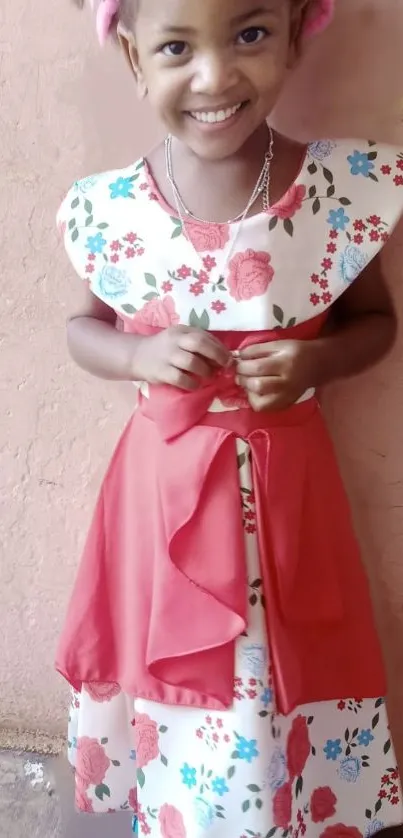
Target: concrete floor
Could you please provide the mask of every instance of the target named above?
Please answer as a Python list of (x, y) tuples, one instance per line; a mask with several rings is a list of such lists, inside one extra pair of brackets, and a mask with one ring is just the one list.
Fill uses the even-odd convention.
[(0, 751), (0, 838), (61, 838), (131, 838), (130, 818), (127, 814), (104, 816), (85, 815), (75, 813), (73, 802), (73, 776), (66, 760), (10, 751)]

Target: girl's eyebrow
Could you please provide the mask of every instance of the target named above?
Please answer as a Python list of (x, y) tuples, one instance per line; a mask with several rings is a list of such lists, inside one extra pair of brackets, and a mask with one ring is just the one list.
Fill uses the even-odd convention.
[[(270, 13), (274, 11), (274, 8), (271, 3), (270, 6), (259, 6), (246, 12), (240, 14), (231, 19), (231, 24), (238, 25), (246, 22), (249, 20), (261, 15)], [(168, 24), (162, 27), (165, 33), (174, 33), (186, 36), (194, 32), (194, 28), (190, 26), (183, 26), (172, 24)]]

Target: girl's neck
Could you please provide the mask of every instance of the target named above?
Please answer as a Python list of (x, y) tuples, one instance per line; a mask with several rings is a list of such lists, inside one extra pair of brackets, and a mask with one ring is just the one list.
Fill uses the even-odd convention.
[[(261, 171), (265, 155), (269, 148), (270, 134), (265, 123), (236, 154), (222, 160), (212, 161), (200, 158), (181, 142), (174, 138), (172, 144), (172, 157), (174, 178), (186, 206), (197, 216), (217, 222), (227, 218), (234, 217), (244, 209)], [(276, 202), (287, 190), (297, 176), (303, 158), (304, 147), (275, 133), (271, 171), (271, 203)], [(159, 146), (147, 158), (155, 180), (164, 199), (173, 207), (175, 206), (172, 190), (167, 177), (164, 150), (163, 146)], [(251, 210), (251, 215), (262, 212), (262, 202), (260, 198)]]

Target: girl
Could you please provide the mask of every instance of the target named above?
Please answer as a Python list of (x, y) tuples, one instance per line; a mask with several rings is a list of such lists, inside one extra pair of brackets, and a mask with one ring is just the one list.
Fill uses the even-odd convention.
[(166, 142), (126, 169), (90, 177), (75, 184), (60, 208), (59, 220), (72, 264), (85, 283), (82, 303), (75, 302), (67, 333), (71, 355), (82, 368), (104, 379), (136, 381), (140, 402), (116, 449), (101, 492), (57, 656), (57, 667), (74, 687), (70, 743), (76, 770), (77, 806), (87, 812), (102, 812), (133, 808), (138, 834), (174, 838), (285, 836), (317, 838), (360, 838), (403, 823), (401, 793), (384, 701), (385, 679), (367, 587), (342, 485), (315, 393), (318, 387), (369, 368), (390, 350), (396, 331), (395, 315), (378, 257), (401, 213), (403, 153), (376, 143), (318, 141), (304, 147), (278, 134), (267, 124), (291, 68), (296, 64), (305, 34), (330, 21), (332, 4), (297, 0), (141, 0), (120, 7), (109, 0), (99, 7), (98, 26), (101, 38), (118, 23), (118, 34), (142, 96), (147, 96), (167, 127)]

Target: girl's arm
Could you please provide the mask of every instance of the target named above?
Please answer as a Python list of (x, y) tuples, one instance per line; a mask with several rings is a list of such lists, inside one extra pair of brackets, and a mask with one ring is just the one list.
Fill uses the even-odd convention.
[(353, 376), (362, 372), (382, 359), (393, 346), (397, 332), (397, 317), (393, 301), (383, 275), (379, 256), (377, 256), (335, 304), (329, 332), (313, 342), (312, 353), (312, 386), (322, 386), (336, 379)]
[(70, 318), (67, 325), (67, 337), (70, 354), (79, 366), (93, 375), (107, 380), (126, 381), (146, 381), (151, 384), (169, 384), (185, 390), (196, 390), (201, 380), (210, 377), (218, 367), (227, 366), (230, 354), (219, 341), (204, 331), (182, 326), (172, 327), (148, 337), (123, 333), (116, 328), (117, 317), (114, 311), (85, 288), (82, 302), (77, 313)]
[(337, 379), (352, 376), (362, 372), (376, 363), (389, 351), (395, 341), (397, 329), (397, 318), (393, 302), (383, 276), (379, 255), (368, 266), (359, 277), (334, 305), (331, 322), (322, 335), (311, 341), (281, 341), (254, 346), (242, 351), (238, 367), (238, 381), (247, 391), (251, 405), (256, 410), (279, 410), (294, 404), (307, 390), (319, 387)]

